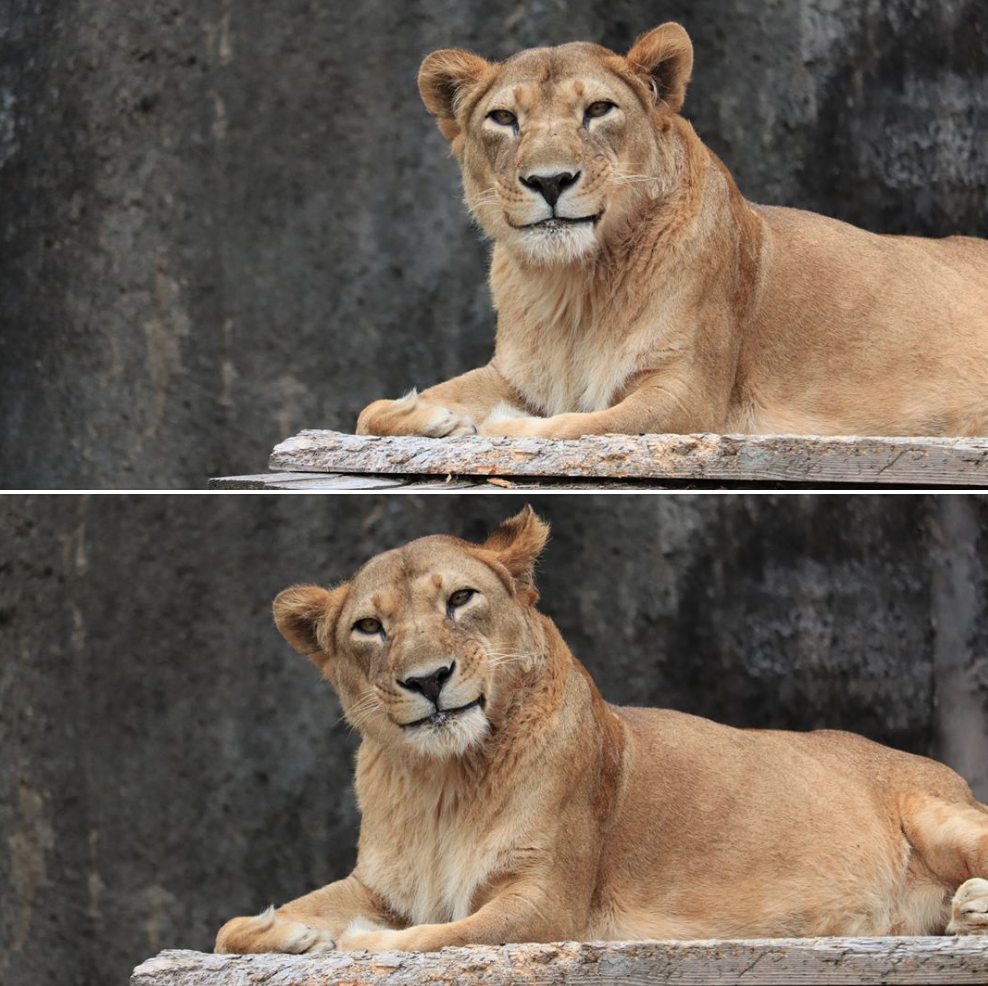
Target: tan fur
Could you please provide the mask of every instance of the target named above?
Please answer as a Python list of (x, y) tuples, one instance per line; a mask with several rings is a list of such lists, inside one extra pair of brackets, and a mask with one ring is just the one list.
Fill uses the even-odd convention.
[[(592, 43), (528, 50), (496, 65), (458, 50), (430, 54), (420, 72), (420, 92), (461, 166), (466, 202), (480, 226), (495, 241), (489, 277), (498, 317), (496, 349), (491, 365), (431, 388), (405, 403), (379, 400), (360, 413), (357, 433), (447, 435), (480, 433), (568, 438), (601, 433), (723, 432), (910, 435), (988, 435), (988, 241), (960, 237), (938, 240), (876, 235), (809, 212), (754, 206), (744, 200), (727, 170), (679, 114), (692, 67), (692, 46), (681, 26), (667, 23), (642, 37), (624, 58)], [(552, 216), (548, 201), (521, 179), (556, 173), (580, 174), (554, 205), (558, 217), (599, 219), (558, 228), (520, 228)], [(603, 99), (616, 107), (600, 118), (584, 118), (585, 108)], [(517, 128), (494, 123), (488, 114), (504, 109), (517, 118)]]
[[(450, 537), (429, 537), (371, 559), (350, 582), (329, 591), (309, 585), (286, 590), (275, 602), (276, 623), (291, 644), (314, 662), (339, 693), (347, 719), (362, 733), (355, 783), (362, 817), (357, 866), (350, 876), (261, 916), (230, 920), (217, 935), (218, 952), (344, 948), (432, 950), (451, 944), (562, 940), (988, 933), (988, 808), (975, 801), (963, 780), (942, 764), (892, 750), (848, 733), (739, 730), (677, 712), (612, 706), (604, 700), (551, 621), (535, 609), (534, 563), (548, 530), (528, 508), (478, 546)], [(483, 695), (484, 703), (438, 724), (407, 727), (437, 708), (426, 697), (400, 684), (456, 660), (455, 669), (436, 699), (443, 710), (465, 706)], [(461, 608), (447, 610), (452, 594), (467, 587), (476, 592)], [(356, 624), (371, 617), (380, 621), (384, 635), (364, 633)]]

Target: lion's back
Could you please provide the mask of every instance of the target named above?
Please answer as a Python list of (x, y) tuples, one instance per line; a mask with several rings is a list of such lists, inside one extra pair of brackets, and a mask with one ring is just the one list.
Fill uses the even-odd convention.
[(778, 777), (786, 777), (786, 788), (842, 787), (856, 798), (863, 790), (880, 799), (907, 787), (953, 800), (974, 801), (969, 786), (956, 772), (938, 761), (887, 746), (855, 733), (829, 729), (806, 731), (737, 728), (678, 711), (640, 708), (621, 708), (614, 710), (628, 725), (641, 769), (668, 777), (673, 773), (686, 790), (699, 790), (713, 784), (730, 799), (745, 798), (742, 791), (773, 788)]
[(988, 424), (988, 241), (967, 237), (939, 239), (876, 234), (828, 217), (795, 209), (756, 206), (765, 230), (758, 297), (745, 330), (746, 397), (744, 431), (817, 434), (984, 434)]

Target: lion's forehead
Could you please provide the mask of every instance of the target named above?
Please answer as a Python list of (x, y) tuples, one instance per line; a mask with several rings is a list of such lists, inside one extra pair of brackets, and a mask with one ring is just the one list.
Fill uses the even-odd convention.
[(620, 69), (620, 59), (608, 50), (595, 45), (574, 43), (554, 48), (530, 49), (512, 57), (503, 63), (487, 89), (487, 98), (480, 102), (510, 99), (531, 102), (550, 102), (562, 98), (580, 98), (592, 92), (628, 84)]
[(500, 64), (501, 74), (516, 73), (536, 80), (550, 81), (567, 73), (572, 74), (596, 65), (605, 66), (618, 57), (608, 49), (596, 44), (581, 42), (575, 42), (557, 46), (527, 49), (517, 53)]
[(432, 599), (461, 587), (462, 580), (496, 580), (494, 573), (481, 561), (472, 555), (460, 539), (439, 536), (419, 539), (403, 547), (383, 553), (369, 560), (351, 580), (351, 598), (358, 607), (369, 600), (379, 609), (392, 611), (421, 599)]

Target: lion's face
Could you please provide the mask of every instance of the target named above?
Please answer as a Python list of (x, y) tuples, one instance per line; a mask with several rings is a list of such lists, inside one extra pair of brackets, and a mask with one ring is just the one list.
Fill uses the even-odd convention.
[(579, 43), (526, 51), (495, 65), (466, 52), (444, 49), (424, 61), (419, 79), (423, 100), (450, 141), (461, 166), (467, 204), (483, 229), (514, 253), (540, 264), (568, 263), (593, 252), (632, 215), (643, 196), (659, 196), (667, 185), (669, 121), (681, 106), (692, 63), (692, 49), (686, 32), (677, 25), (665, 25), (640, 39), (625, 58), (597, 45)]
[(528, 676), (538, 672), (540, 636), (532, 617), (535, 592), (531, 585), (531, 568), (548, 530), (529, 510), (507, 522), (482, 546), (447, 537), (428, 537), (371, 559), (347, 584), (330, 592), (310, 585), (286, 590), (275, 602), (275, 620), (286, 639), (315, 662), (338, 691), (347, 719), (365, 735), (391, 747), (441, 759), (459, 755), (484, 741)]

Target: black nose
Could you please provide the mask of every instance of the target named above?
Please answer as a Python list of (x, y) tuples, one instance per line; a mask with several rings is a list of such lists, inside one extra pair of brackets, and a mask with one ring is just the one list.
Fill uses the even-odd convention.
[(538, 190), (553, 209), (563, 190), (576, 183), (580, 176), (579, 172), (575, 174), (565, 172), (552, 175), (531, 175), (527, 177), (520, 177), (521, 184), (529, 188)]
[(455, 667), (455, 661), (448, 666), (440, 668), (426, 675), (411, 677), (404, 680), (397, 680), (400, 686), (414, 692), (419, 692), (438, 705), (438, 698), (445, 683), (451, 676)]

